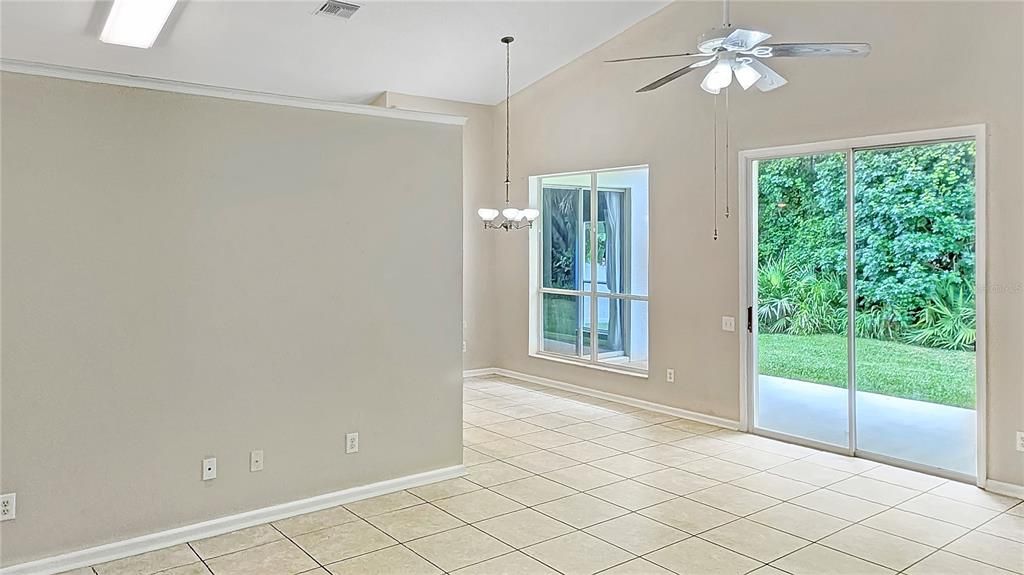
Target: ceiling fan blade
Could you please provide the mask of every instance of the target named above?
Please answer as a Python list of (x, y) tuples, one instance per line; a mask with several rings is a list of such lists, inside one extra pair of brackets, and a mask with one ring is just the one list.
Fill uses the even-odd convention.
[(789, 43), (787, 44), (768, 44), (757, 47), (754, 54), (760, 57), (822, 57), (845, 56), (867, 56), (871, 50), (870, 44), (864, 43)]
[(749, 50), (768, 39), (772, 36), (765, 32), (742, 29), (736, 29), (722, 42), (722, 46), (726, 49), (732, 51), (742, 51)]
[(762, 76), (754, 84), (760, 91), (765, 92), (771, 91), (785, 85), (788, 81), (768, 66), (754, 59), (748, 65)]
[(679, 69), (637, 90), (638, 93), (652, 91), (670, 82), (675, 80), (684, 75), (697, 68), (703, 67), (715, 61), (717, 57), (712, 57), (705, 60), (699, 61)]
[(705, 57), (709, 54), (701, 53), (681, 53), (679, 54), (672, 54), (636, 57), (613, 59), (604, 61), (607, 63), (613, 63), (635, 61), (670, 58), (685, 57)]

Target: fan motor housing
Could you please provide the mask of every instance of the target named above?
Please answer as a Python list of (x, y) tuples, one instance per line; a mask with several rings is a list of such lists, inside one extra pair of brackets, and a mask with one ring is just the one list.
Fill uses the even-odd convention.
[(721, 49), (722, 43), (733, 31), (733, 26), (723, 28), (713, 28), (701, 34), (698, 40), (698, 50), (703, 53), (711, 54)]

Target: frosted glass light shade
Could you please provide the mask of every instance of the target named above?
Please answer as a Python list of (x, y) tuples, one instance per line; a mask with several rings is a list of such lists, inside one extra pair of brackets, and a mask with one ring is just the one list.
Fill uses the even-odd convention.
[(728, 87), (732, 81), (732, 62), (725, 58), (721, 58), (706, 76), (701, 84), (701, 86), (704, 90), (715, 94), (719, 93), (721, 89)]
[(534, 221), (539, 215), (539, 210), (529, 208), (521, 211), (527, 221)]
[(735, 75), (737, 80), (745, 91), (752, 86), (762, 78), (762, 74), (749, 64), (744, 62), (739, 62), (734, 69)]
[(515, 221), (519, 217), (520, 211), (515, 208), (505, 208), (501, 213), (503, 217), (509, 220)]
[(481, 219), (486, 222), (490, 222), (497, 218), (500, 212), (496, 209), (484, 208), (478, 209), (478, 214)]

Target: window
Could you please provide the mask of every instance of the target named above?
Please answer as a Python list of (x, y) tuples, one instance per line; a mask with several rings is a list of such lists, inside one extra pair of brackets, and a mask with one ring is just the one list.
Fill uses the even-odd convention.
[(567, 358), (584, 363), (608, 365), (633, 371), (646, 371), (648, 356), (648, 170), (646, 166), (620, 169), (531, 178), (531, 192), (540, 209), (539, 232), (533, 243), (534, 262), (535, 316), (531, 352), (537, 355)]

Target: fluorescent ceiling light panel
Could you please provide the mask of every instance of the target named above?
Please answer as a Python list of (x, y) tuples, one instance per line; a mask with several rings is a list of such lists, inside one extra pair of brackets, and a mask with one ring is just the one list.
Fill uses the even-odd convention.
[(115, 0), (100, 36), (101, 42), (140, 48), (150, 48), (160, 33), (177, 1), (175, 0)]

